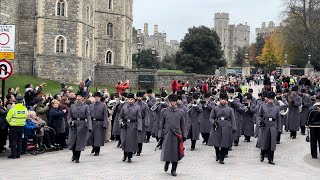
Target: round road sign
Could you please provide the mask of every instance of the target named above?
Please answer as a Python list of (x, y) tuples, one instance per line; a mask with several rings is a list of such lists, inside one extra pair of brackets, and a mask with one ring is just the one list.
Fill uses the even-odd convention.
[(12, 65), (9, 61), (5, 60), (1, 60), (0, 63), (0, 80), (4, 80), (8, 78), (12, 75), (13, 71), (13, 69)]

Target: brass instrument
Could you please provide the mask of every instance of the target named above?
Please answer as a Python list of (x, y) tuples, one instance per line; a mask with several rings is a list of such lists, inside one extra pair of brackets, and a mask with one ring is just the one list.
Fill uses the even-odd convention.
[(155, 111), (161, 104), (165, 104), (169, 96), (164, 97), (166, 98), (158, 98), (156, 103), (150, 108), (151, 111)]
[[(287, 109), (285, 111), (284, 109), (280, 111), (280, 114), (284, 116), (288, 114), (289, 110), (289, 108), (285, 108)], [(281, 107), (285, 105), (282, 100), (278, 100), (280, 108)]]
[(187, 113), (189, 113), (189, 112), (193, 107), (197, 107), (200, 102), (201, 101), (193, 100), (193, 103), (189, 103), (187, 109)]

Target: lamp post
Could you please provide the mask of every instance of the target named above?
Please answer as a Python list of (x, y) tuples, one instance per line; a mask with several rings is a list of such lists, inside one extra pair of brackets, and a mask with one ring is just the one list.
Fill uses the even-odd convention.
[(311, 53), (309, 51), (308, 57), (309, 63), (311, 59)]
[(137, 61), (138, 59), (137, 66), (139, 70), (140, 68), (140, 52), (142, 48), (142, 43), (138, 42), (140, 43), (137, 43), (138, 55)]

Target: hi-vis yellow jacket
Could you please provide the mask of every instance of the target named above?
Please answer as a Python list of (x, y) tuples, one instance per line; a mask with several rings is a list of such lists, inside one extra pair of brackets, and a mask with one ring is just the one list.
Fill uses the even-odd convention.
[(6, 119), (10, 126), (23, 126), (25, 125), (28, 113), (28, 111), (26, 107), (25, 107), (20, 103), (18, 104), (17, 104), (12, 108), (9, 111), (7, 115)]

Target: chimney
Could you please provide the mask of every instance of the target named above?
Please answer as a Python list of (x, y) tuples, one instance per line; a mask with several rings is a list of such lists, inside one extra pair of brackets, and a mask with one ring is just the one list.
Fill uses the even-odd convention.
[(137, 35), (141, 35), (142, 31), (143, 30), (139, 29), (137, 31)]
[(144, 35), (148, 35), (148, 23), (144, 23)]
[(154, 34), (157, 34), (158, 32), (158, 25), (154, 25)]

